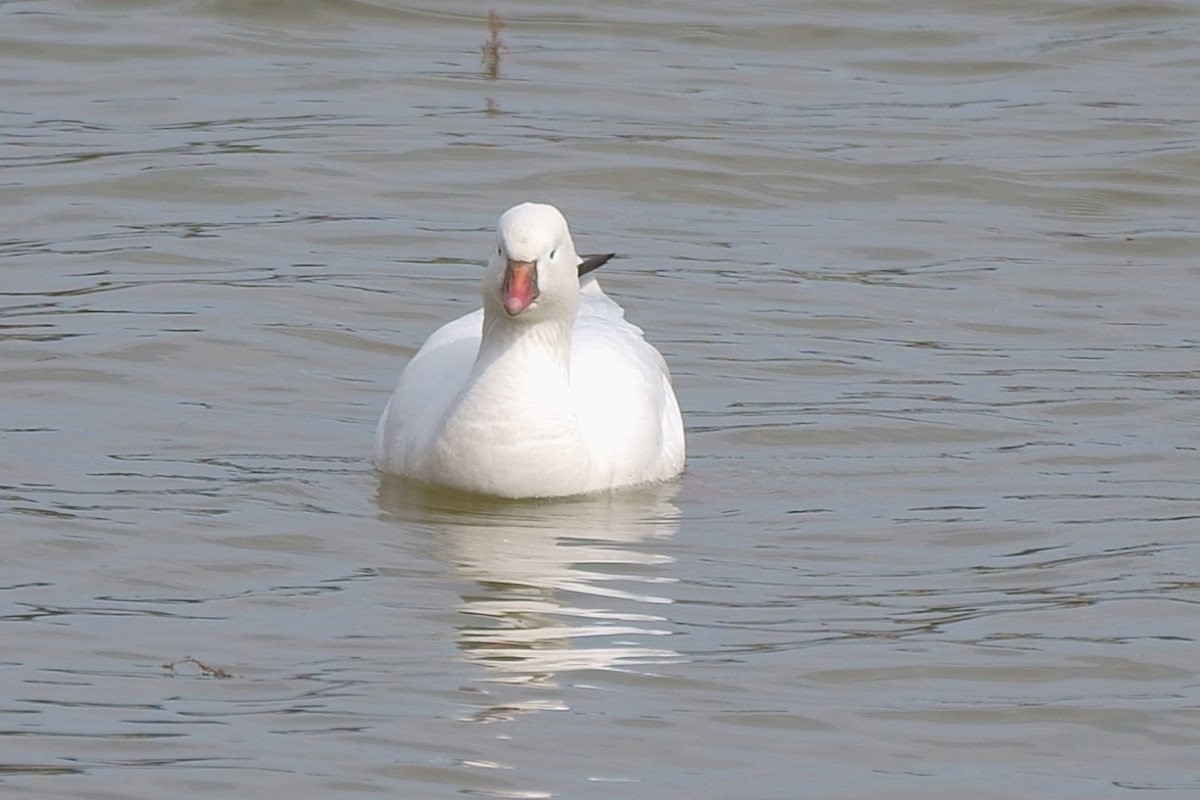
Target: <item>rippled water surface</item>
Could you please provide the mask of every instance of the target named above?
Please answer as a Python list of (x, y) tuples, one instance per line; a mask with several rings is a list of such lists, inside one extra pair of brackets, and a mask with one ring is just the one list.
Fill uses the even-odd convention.
[[(1200, 314), (1200, 8), (1189, 2), (680, 3), (505, 2), (498, 61), (481, 60), (488, 6), (461, 2), (21, 0), (0, 5), (0, 797), (29, 798), (393, 797), (608, 798), (1192, 798), (1200, 795)], [(524, 199), (552, 201), (566, 212), (582, 252), (618, 251), (602, 280), (671, 363), (688, 426), (689, 470), (677, 484), (607, 498), (504, 505), (423, 493), (376, 476), (368, 461), (375, 422), (402, 366), (436, 324), (471, 309), (497, 214)]]

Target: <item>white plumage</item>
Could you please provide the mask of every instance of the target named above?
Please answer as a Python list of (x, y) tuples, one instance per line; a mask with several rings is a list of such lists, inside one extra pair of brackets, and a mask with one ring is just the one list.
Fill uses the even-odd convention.
[(581, 264), (563, 216), (554, 206), (526, 203), (508, 210), (499, 220), (497, 244), (483, 281), (483, 308), (446, 324), (433, 333), (406, 367), (377, 427), (374, 460), (378, 469), (429, 484), (509, 498), (553, 497), (592, 493), (666, 480), (683, 471), (685, 444), (681, 415), (664, 360), (590, 274), (580, 277)]

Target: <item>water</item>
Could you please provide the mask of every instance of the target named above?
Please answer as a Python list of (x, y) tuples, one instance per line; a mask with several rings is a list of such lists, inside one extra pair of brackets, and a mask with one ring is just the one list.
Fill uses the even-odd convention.
[[(276, 797), (1016, 798), (1193, 797), (1200, 788), (1199, 525), (1200, 328), (1195, 309), (1200, 199), (1200, 11), (1188, 3), (816, 3), (799, 10), (765, 4), (506, 4), (497, 77), (481, 61), (487, 7), (470, 4), (139, 2), (10, 2), (0, 7), (0, 449), (0, 795), (25, 798)], [(583, 252), (618, 251), (603, 283), (670, 360), (688, 426), (689, 470), (679, 483), (607, 499), (486, 505), (380, 480), (368, 463), (374, 424), (405, 360), (439, 322), (471, 309), (496, 216), (525, 198), (562, 206)]]

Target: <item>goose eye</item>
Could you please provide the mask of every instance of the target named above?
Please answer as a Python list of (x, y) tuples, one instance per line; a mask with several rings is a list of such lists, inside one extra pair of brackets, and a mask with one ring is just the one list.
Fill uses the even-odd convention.
[(557, 248), (550, 252), (549, 257), (553, 260), (556, 256), (557, 252)]

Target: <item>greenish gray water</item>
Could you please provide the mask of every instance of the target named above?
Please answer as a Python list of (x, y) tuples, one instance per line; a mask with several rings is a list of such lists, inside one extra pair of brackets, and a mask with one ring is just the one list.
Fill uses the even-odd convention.
[[(0, 796), (28, 798), (272, 797), (1005, 798), (1194, 797), (1200, 788), (1200, 616), (1200, 401), (1200, 92), (1200, 10), (1190, 3), (1027, 2), (746, 4), (506, 3), (497, 77), (481, 61), (487, 6), (458, 3), (31, 1), (0, 4), (0, 355)], [(677, 484), (610, 498), (534, 504), (487, 504), (414, 494), (370, 470), (372, 428), (405, 360), (438, 323), (472, 308), (496, 216), (526, 198), (560, 205), (583, 252), (618, 251), (603, 283), (671, 362), (688, 427), (689, 471)]]

